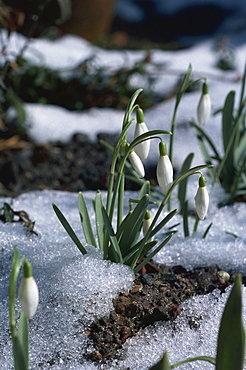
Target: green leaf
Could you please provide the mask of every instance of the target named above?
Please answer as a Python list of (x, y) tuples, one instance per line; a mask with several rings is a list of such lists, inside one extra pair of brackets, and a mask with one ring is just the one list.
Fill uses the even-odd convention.
[(28, 370), (28, 362), (26, 362), (26, 357), (23, 351), (23, 349), (18, 336), (16, 335), (15, 334), (12, 338), (13, 348), (14, 362), (15, 366), (15, 370)]
[(222, 119), (222, 133), (224, 152), (223, 164), (222, 171), (223, 181), (227, 186), (226, 190), (229, 191), (233, 178), (235, 170), (234, 167), (234, 139), (236, 133), (234, 129), (235, 124), (233, 115), (235, 95), (235, 91), (231, 91), (227, 96), (225, 102), (223, 110)]
[(139, 234), (143, 221), (145, 213), (149, 203), (149, 198), (148, 194), (145, 194), (136, 206), (124, 224), (124, 228), (121, 227), (122, 232), (121, 237), (117, 232), (117, 236), (122, 253), (124, 253), (129, 247), (133, 245), (137, 235)]
[[(136, 265), (137, 261), (134, 264), (134, 266), (130, 266), (135, 269), (134, 270), (134, 273), (136, 273), (150, 260), (165, 246), (174, 234), (174, 232), (172, 232), (159, 246), (144, 259), (143, 262), (142, 262), (134, 268), (135, 265)], [(139, 258), (138, 259), (139, 261)]]
[(241, 275), (237, 275), (226, 304), (221, 320), (218, 338), (217, 349), (216, 366), (216, 370), (243, 370), (244, 366), (245, 340), (245, 334), (242, 319), (242, 303), (241, 282), (242, 280)]
[(167, 351), (166, 353), (165, 351), (164, 354), (161, 360), (155, 365), (150, 368), (150, 370), (171, 370), (171, 366), (169, 362), (168, 355)]
[(222, 122), (222, 134), (224, 150), (225, 152), (230, 140), (234, 125), (234, 119), (233, 115), (235, 96), (235, 91), (231, 91), (227, 96), (224, 105), (223, 109)]
[(189, 231), (188, 214), (188, 201), (186, 200), (183, 205), (183, 211), (182, 215), (183, 219), (183, 225), (184, 237), (189, 237), (190, 233)]
[[(178, 192), (178, 197), (180, 204), (181, 212), (182, 212), (185, 200), (186, 200), (186, 196), (187, 184), (188, 178), (185, 179), (179, 183)], [(186, 172), (190, 167), (194, 156), (194, 153), (190, 153), (186, 158), (183, 163), (180, 172), (181, 174)]]
[(118, 243), (117, 238), (114, 231), (107, 213), (104, 207), (102, 207), (102, 217), (103, 215), (104, 222), (111, 244), (110, 248), (112, 251), (113, 258), (110, 258), (112, 262), (121, 263), (123, 264), (123, 260), (119, 244)]
[[(199, 145), (205, 161), (208, 165), (212, 164), (212, 159), (216, 159), (219, 163), (221, 162), (221, 158), (217, 150), (215, 145), (211, 139), (202, 128), (193, 121), (192, 122), (191, 120), (190, 125), (194, 127), (195, 129), (198, 140)], [(215, 183), (215, 173), (213, 169), (212, 168), (208, 168), (208, 172), (211, 178)], [(215, 154), (212, 156), (210, 155), (205, 144), (205, 140), (213, 152)]]
[(145, 194), (149, 194), (150, 192), (150, 183), (149, 181), (145, 181), (140, 190), (138, 197), (139, 200), (141, 200)]
[(19, 342), (22, 349), (23, 356), (27, 365), (27, 369), (28, 369), (29, 357), (29, 345), (28, 326), (28, 320), (22, 311), (21, 312), (19, 324), (18, 333)]
[(190, 77), (192, 72), (192, 67), (190, 63), (187, 70), (187, 71), (183, 79), (178, 92), (176, 98), (176, 105), (177, 107), (179, 103), (182, 97), (182, 96), (187, 89), (189, 85), (190, 81)]
[[(131, 266), (133, 258), (133, 257), (137, 252), (139, 249), (141, 245), (140, 241), (139, 243), (135, 244), (133, 247), (128, 250), (127, 249), (127, 254), (124, 256), (123, 261), (124, 264)], [(143, 255), (146, 253), (145, 250), (148, 251), (154, 247), (157, 243), (159, 241), (155, 240), (152, 240), (154, 241), (147, 242), (144, 246), (143, 252), (142, 255)]]
[(192, 358), (188, 358), (182, 361), (176, 363), (172, 365), (171, 364), (171, 368), (175, 368), (186, 363), (194, 362), (195, 361), (203, 361), (208, 362), (214, 365), (216, 364), (216, 359), (212, 357), (208, 356), (199, 356)]
[(239, 118), (246, 103), (245, 100), (245, 95), (244, 97), (245, 92), (246, 80), (246, 64), (245, 62), (244, 73), (242, 80), (241, 89), (239, 104), (238, 115), (237, 117)]
[(86, 254), (87, 252), (75, 233), (69, 223), (65, 217), (59, 209), (55, 204), (52, 204), (54, 210), (59, 220), (67, 232), (70, 237), (79, 249), (82, 254)]
[(101, 191), (98, 190), (96, 195), (95, 202), (95, 206), (96, 224), (98, 240), (98, 243), (101, 250), (104, 250), (104, 221), (102, 213), (102, 209), (103, 205)]
[(81, 222), (83, 230), (86, 240), (87, 243), (94, 246), (95, 247), (97, 247), (97, 245), (93, 231), (91, 224), (89, 215), (84, 197), (82, 193), (80, 192), (79, 191), (78, 198), (78, 206)]
[(204, 239), (205, 239), (211, 227), (212, 227), (213, 223), (210, 223), (208, 227), (206, 229), (202, 237)]
[(153, 130), (144, 133), (140, 135), (133, 140), (128, 148), (128, 151), (132, 150), (135, 146), (143, 141), (148, 140), (153, 136), (159, 135), (162, 134), (167, 134), (171, 135), (172, 133), (170, 131), (164, 130)]
[(224, 156), (217, 171), (216, 176), (217, 180), (222, 172), (223, 181), (223, 185), (228, 193), (231, 191), (231, 186), (233, 182), (235, 174), (236, 169), (234, 165), (234, 153), (235, 149), (237, 146), (235, 141), (235, 137), (236, 137), (239, 131), (243, 121), (243, 116), (240, 116), (234, 126), (229, 139), (227, 147), (225, 149)]
[(246, 145), (246, 132), (241, 138), (239, 143), (237, 147), (235, 149), (235, 153), (234, 160), (235, 166), (237, 169), (237, 171), (241, 167), (243, 162), (244, 162), (246, 154), (246, 149), (245, 151)]
[[(176, 214), (179, 211), (176, 209), (172, 211), (166, 216), (165, 217), (155, 228), (151, 231), (150, 238), (156, 235)], [(175, 227), (180, 224), (176, 224), (178, 225), (174, 225), (173, 227)]]

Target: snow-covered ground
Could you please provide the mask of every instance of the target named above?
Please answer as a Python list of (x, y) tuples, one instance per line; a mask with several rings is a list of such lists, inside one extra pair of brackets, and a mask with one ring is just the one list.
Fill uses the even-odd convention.
[[(7, 370), (12, 368), (11, 342), (8, 329), (8, 285), (13, 247), (18, 246), (21, 256), (25, 256), (31, 261), (40, 292), (40, 302), (37, 313), (30, 321), (30, 368), (51, 368), (47, 361), (54, 361), (53, 369), (97, 369), (101, 367), (81, 359), (82, 355), (93, 348), (83, 332), (92, 320), (108, 313), (112, 307), (111, 299), (120, 291), (130, 288), (133, 281), (133, 273), (128, 267), (104, 261), (98, 251), (88, 245), (88, 255), (82, 256), (70, 240), (54, 214), (51, 204), (55, 203), (64, 213), (83, 240), (77, 208), (77, 194), (54, 191), (35, 191), (21, 195), (15, 199), (0, 198), (0, 208), (4, 201), (10, 202), (15, 210), (25, 210), (36, 223), (35, 228), (39, 236), (28, 234), (21, 224), (0, 224), (1, 245), (0, 328), (0, 367)], [(215, 355), (219, 320), (229, 292), (221, 295), (216, 291), (204, 297), (194, 297), (182, 305), (183, 311), (174, 323), (159, 323), (152, 327), (148, 327), (135, 337), (127, 341), (124, 347), (125, 359), (114, 365), (121, 369), (147, 369), (161, 357), (164, 349), (168, 350), (171, 363), (196, 355)], [(217, 203), (223, 196), (222, 188), (209, 186), (211, 200), (207, 219), (200, 223), (197, 235), (183, 240), (182, 229), (156, 257), (156, 261), (171, 264), (181, 264), (188, 268), (217, 264), (222, 269), (246, 273), (246, 207), (244, 203), (218, 208)], [(236, 72), (222, 72), (215, 68), (215, 55), (211, 49), (212, 42), (208, 41), (190, 49), (179, 51), (153, 51), (153, 60), (159, 63), (167, 63), (167, 70), (159, 76), (156, 90), (167, 92), (176, 82), (178, 77), (175, 71), (185, 72), (190, 62), (193, 67), (194, 77), (208, 76), (213, 111), (221, 107), (228, 92), (234, 88), (239, 98), (240, 84), (237, 77), (242, 75), (246, 56), (246, 43), (235, 50)], [(58, 107), (25, 104), (31, 122), (30, 133), (36, 142), (45, 142), (49, 140), (67, 140), (73, 132), (85, 132), (93, 139), (98, 132), (120, 132), (124, 112), (107, 109), (92, 109), (82, 113), (72, 113)], [(117, 52), (102, 50), (74, 36), (66, 36), (57, 41), (33, 40), (24, 54), (30, 61), (58, 69), (71, 68), (84, 58), (94, 53), (102, 64), (112, 68), (117, 64), (133, 63), (143, 56), (142, 52), (125, 51)], [(196, 91), (184, 96), (177, 118), (177, 130), (174, 149), (174, 165), (179, 168), (186, 155), (192, 151), (196, 153), (193, 165), (204, 163), (194, 134), (189, 125), (189, 120), (195, 117), (200, 93)], [(145, 111), (145, 121), (150, 129), (160, 128), (169, 130), (174, 103), (174, 98)], [(206, 128), (221, 149), (220, 119), (218, 115), (209, 119)], [(197, 362), (190, 365), (183, 365), (182, 369), (213, 369), (212, 365)], [(11, 52), (16, 51), (26, 41), (20, 36), (13, 35)], [(198, 179), (193, 177), (189, 183), (189, 200), (192, 205)], [(153, 140), (150, 161), (157, 161), (157, 145)], [(201, 234), (212, 221), (213, 225), (206, 239), (201, 239)], [(200, 323), (192, 330), (187, 322), (191, 318)], [(88, 205), (96, 193), (85, 192)], [(101, 369), (113, 369), (113, 366), (104, 365)], [(236, 239), (225, 232), (236, 234)], [(246, 292), (243, 288), (244, 303), (246, 299)], [(93, 220), (92, 205), (89, 209)], [(246, 325), (246, 312), (243, 319)], [(181, 220), (177, 216), (175, 223)]]

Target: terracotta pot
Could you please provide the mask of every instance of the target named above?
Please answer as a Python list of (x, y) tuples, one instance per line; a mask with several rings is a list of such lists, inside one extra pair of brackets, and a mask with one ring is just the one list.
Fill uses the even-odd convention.
[(78, 35), (90, 41), (94, 41), (95, 40), (102, 35), (107, 33), (109, 30), (112, 22), (115, 0), (72, 0), (72, 15), (69, 20), (60, 27), (64, 33), (70, 33)]

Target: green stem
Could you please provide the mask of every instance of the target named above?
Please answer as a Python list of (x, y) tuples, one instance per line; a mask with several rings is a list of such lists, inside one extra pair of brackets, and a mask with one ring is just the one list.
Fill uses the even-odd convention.
[(121, 177), (119, 187), (118, 202), (118, 206), (117, 223), (117, 229), (121, 223), (123, 218), (124, 200), (125, 181), (125, 179), (124, 172), (123, 172)]
[(197, 361), (205, 361), (210, 363), (214, 365), (216, 364), (216, 359), (212, 357), (208, 356), (197, 356), (197, 357), (185, 359), (185, 360), (178, 362), (172, 365), (171, 364), (171, 368), (175, 368), (186, 363)]
[(197, 232), (198, 226), (200, 220), (198, 216), (196, 215), (195, 221), (193, 229), (193, 235)]

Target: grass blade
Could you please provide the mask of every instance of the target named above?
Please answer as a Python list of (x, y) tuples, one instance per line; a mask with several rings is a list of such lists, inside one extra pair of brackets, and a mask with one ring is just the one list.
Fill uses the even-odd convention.
[(96, 195), (95, 202), (95, 208), (96, 222), (96, 226), (98, 239), (98, 243), (101, 250), (104, 250), (104, 221), (102, 213), (102, 209), (103, 205), (101, 191), (98, 190)]
[[(178, 200), (179, 198), (181, 212), (182, 212), (184, 205), (185, 199), (186, 201), (186, 195), (187, 185), (188, 177), (181, 182), (179, 183), (178, 192)], [(186, 158), (184, 161), (180, 172), (181, 174), (185, 172), (190, 168), (194, 155), (194, 153), (190, 153)]]
[(81, 222), (83, 230), (86, 240), (87, 243), (96, 247), (97, 247), (97, 245), (94, 234), (92, 228), (89, 215), (84, 197), (82, 193), (80, 192), (79, 191), (78, 198), (78, 207), (80, 215)]
[(241, 275), (237, 275), (234, 284), (232, 288), (223, 313), (222, 317), (219, 331), (217, 349), (216, 366), (216, 370), (242, 370), (244, 367), (245, 335), (242, 319), (242, 303), (241, 282), (242, 280)]
[[(156, 235), (176, 214), (178, 210), (176, 209), (172, 211), (153, 229), (150, 235), (150, 238)], [(175, 227), (180, 224), (176, 224), (178, 225), (174, 225), (173, 227)]]
[(29, 358), (29, 345), (28, 326), (28, 320), (27, 318), (21, 310), (20, 320), (19, 322), (18, 335), (19, 343), (22, 350), (22, 353), (24, 360), (28, 370)]
[(211, 227), (212, 227), (213, 223), (210, 223), (208, 227), (206, 229), (202, 237), (204, 239), (205, 239)]
[(110, 260), (115, 262), (118, 263), (122, 263), (123, 265), (123, 260), (122, 255), (119, 244), (118, 243), (117, 238), (114, 231), (107, 213), (104, 207), (102, 207), (102, 215), (104, 220), (104, 224), (106, 228), (111, 244), (111, 250), (114, 257), (114, 259), (110, 258)]
[(169, 362), (168, 355), (169, 354), (165, 351), (163, 356), (161, 360), (156, 364), (149, 369), (151, 370), (171, 370), (171, 366)]
[[(152, 252), (138, 265), (134, 268), (134, 273), (137, 273), (147, 262), (155, 256), (168, 242), (174, 234), (175, 233), (171, 233), (156, 249)], [(136, 262), (135, 263), (133, 267), (132, 265), (132, 269), (135, 266)]]
[(79, 249), (82, 254), (86, 254), (87, 252), (83, 245), (80, 241), (75, 233), (67, 220), (58, 207), (54, 204), (52, 204), (54, 210), (59, 220), (67, 232), (70, 237)]
[(132, 212), (125, 223), (121, 238), (120, 237), (119, 244), (120, 244), (122, 253), (123, 253), (128, 249), (129, 245), (133, 245), (136, 238), (140, 231), (143, 221), (146, 209), (147, 209), (149, 202), (149, 198), (148, 194), (147, 194), (142, 197), (142, 198)]

